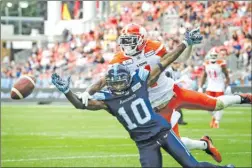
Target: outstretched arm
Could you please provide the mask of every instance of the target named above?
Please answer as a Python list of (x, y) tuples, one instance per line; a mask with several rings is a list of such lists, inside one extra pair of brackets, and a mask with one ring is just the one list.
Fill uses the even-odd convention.
[(89, 100), (88, 105), (86, 106), (82, 103), (81, 98), (80, 100), (76, 94), (74, 94), (70, 89), (69, 92), (65, 93), (66, 98), (70, 101), (75, 108), (80, 109), (97, 110), (103, 109), (108, 110), (107, 105), (102, 101), (93, 100)]
[(181, 54), (176, 61), (177, 62), (184, 63), (190, 58), (192, 51), (193, 46), (188, 46)]
[(66, 98), (76, 107), (74, 108), (80, 109), (97, 110), (103, 109), (108, 110), (108, 108), (106, 104), (102, 101), (92, 100), (87, 103), (89, 104), (85, 106), (82, 102), (80, 98), (75, 94), (73, 94), (69, 87), (71, 79), (70, 80), (70, 76), (65, 80), (61, 78), (58, 74), (54, 73), (53, 75), (52, 73), (52, 83), (55, 85), (58, 90), (65, 94)]
[(105, 86), (106, 82), (105, 77), (102, 77), (102, 78), (97, 81), (97, 82), (93, 84), (89, 87), (86, 90), (86, 91), (78, 95), (78, 98), (82, 100), (82, 105), (83, 103), (86, 107), (88, 104), (88, 102), (91, 97), (91, 95), (95, 94), (98, 90), (99, 91)]
[(104, 77), (100, 78), (102, 79), (98, 79), (100, 80), (98, 81), (90, 86), (90, 87), (87, 88), (86, 91), (87, 92), (91, 95), (92, 95), (98, 91), (99, 91), (105, 86), (106, 82)]
[(154, 67), (151, 71), (148, 80), (148, 85), (151, 86), (158, 80), (159, 76), (168, 66), (169, 65), (177, 59), (186, 48), (186, 47), (201, 43), (203, 37), (202, 36), (200, 33), (200, 29), (198, 28), (189, 32), (188, 30), (185, 34), (185, 36), (183, 42), (173, 51), (170, 53), (168, 53), (163, 56), (158, 64), (158, 66)]
[(161, 58), (160, 63), (151, 70), (150, 73), (148, 80), (148, 85), (151, 86), (156, 82), (159, 77), (159, 76), (165, 69), (169, 65), (179, 57), (181, 53), (185, 50), (186, 46), (184, 43), (181, 43), (175, 50), (171, 52), (166, 54)]

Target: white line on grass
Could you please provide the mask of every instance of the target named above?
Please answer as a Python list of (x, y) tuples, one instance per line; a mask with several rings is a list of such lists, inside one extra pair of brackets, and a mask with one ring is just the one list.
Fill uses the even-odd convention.
[[(87, 147), (87, 145), (77, 145), (73, 146), (69, 145), (63, 145), (59, 146), (39, 146), (33, 147), (35, 146), (28, 147), (30, 146), (25, 146), (22, 148), (27, 149), (31, 149), (29, 148), (34, 149), (40, 149), (51, 148), (49, 149), (56, 148), (74, 148)], [(99, 145), (94, 145), (92, 146), (101, 147), (122, 147), (135, 146), (135, 144), (121, 144), (105, 145), (101, 144)]]
[[(214, 135), (214, 137), (251, 137), (251, 134), (229, 134), (227, 135)], [(189, 130), (192, 132), (196, 132), (191, 135), (186, 135), (183, 131), (181, 134), (182, 137), (187, 137), (194, 138), (192, 137), (198, 138), (203, 135), (201, 134), (199, 134), (197, 133), (201, 131), (195, 131)], [(209, 133), (212, 133), (210, 130)]]
[[(43, 137), (39, 139), (37, 138), (39, 140), (60, 139), (77, 137), (78, 138), (86, 138), (84, 139), (91, 138), (98, 138), (111, 139), (118, 138), (123, 139), (127, 139), (131, 138), (126, 134), (124, 135), (123, 136), (122, 131), (118, 130), (119, 131), (110, 131), (109, 133), (113, 135), (103, 135), (99, 132), (100, 133), (95, 133), (90, 131), (74, 132), (69, 133), (53, 132), (32, 132), (14, 133), (2, 132), (2, 137), (5, 136), (11, 135), (12, 136), (31, 136), (31, 139), (30, 138), (16, 139), (2, 139), (2, 141), (14, 141), (27, 140), (32, 140), (35, 138), (32, 136), (39, 136)], [(122, 135), (117, 135), (120, 134)], [(104, 132), (103, 134), (105, 134)]]
[[(108, 158), (125, 157), (137, 157), (140, 155), (136, 154), (126, 154), (122, 155), (101, 155), (85, 156), (67, 156), (57, 157), (43, 158), (39, 158), (17, 159), (6, 159), (1, 161), (4, 162), (21, 162), (32, 161), (36, 161), (41, 160), (39, 161), (46, 160), (58, 160), (75, 159), (81, 159), (90, 158), (88, 159), (97, 158)], [(246, 154), (251, 154), (251, 152), (232, 152), (230, 153), (225, 153), (225, 155), (229, 155)], [(195, 153), (197, 155), (201, 153)]]
[[(5, 135), (17, 135), (15, 136), (26, 135), (43, 136), (43, 138), (37, 138), (37, 140), (42, 140), (63, 139), (71, 137), (72, 138), (82, 138), (82, 137), (86, 139), (100, 138), (107, 139), (131, 139), (126, 135), (109, 135), (91, 134), (87, 133), (82, 135), (76, 134), (60, 134), (59, 137), (52, 136), (51, 134), (41, 133), (29, 133), (13, 134), (9, 134), (5, 133), (7, 134), (2, 134), (2, 136)], [(229, 134), (227, 135), (215, 135), (215, 137), (251, 137), (251, 134)], [(2, 139), (2, 141), (33, 141), (34, 139), (34, 137), (30, 137), (32, 138), (14, 139)], [(196, 137), (199, 137), (203, 135), (201, 134), (197, 134), (197, 133), (202, 131), (198, 130), (195, 130), (192, 132), (194, 132), (193, 136), (188, 136), (191, 138), (195, 137), (197, 139)], [(186, 137), (189, 135), (182, 134), (182, 137)], [(54, 136), (56, 134), (55, 132)]]
[(106, 147), (113, 146), (111, 147), (117, 146), (121, 146), (119, 147), (126, 146), (135, 146), (135, 144), (115, 144), (117, 145), (114, 144), (112, 145), (97, 145), (95, 146), (102, 147)]
[(250, 152), (235, 152), (225, 153), (225, 155), (231, 155), (244, 154), (251, 154), (251, 150)]
[(6, 159), (1, 161), (4, 162), (23, 162), (28, 161), (49, 160), (56, 160), (73, 159), (81, 159), (90, 158), (88, 159), (93, 158), (108, 158), (125, 157), (136, 157), (140, 155), (136, 154), (125, 154), (123, 155), (97, 155), (89, 156), (91, 155), (87, 156), (67, 156), (57, 157), (43, 158), (39, 158), (17, 159)]
[[(130, 139), (130, 137), (126, 135), (124, 137), (123, 135), (121, 136), (116, 135), (112, 136), (114, 135), (109, 136), (97, 135), (89, 135), (83, 136), (71, 135), (68, 135), (60, 137), (56, 137), (46, 136), (49, 138), (39, 138), (35, 139), (38, 141), (39, 139), (39, 141), (44, 140), (42, 141), (47, 140), (61, 140), (61, 139), (63, 140), (69, 138), (84, 138), (85, 140), (90, 139)], [(30, 138), (18, 139), (3, 139), (1, 140), (2, 142), (9, 141), (7, 142), (23, 141), (34, 141), (34, 137)]]
[[(225, 115), (240, 114), (248, 113), (246, 112), (248, 111), (243, 111), (244, 109), (238, 108), (240, 109), (233, 108), (231, 109), (224, 110), (226, 109), (223, 110), (226, 111)], [(189, 115), (190, 114), (209, 114), (209, 116), (211, 116), (208, 111), (200, 110), (186, 110), (185, 108), (185, 114)], [(245, 108), (245, 110), (248, 110), (249, 112), (250, 108)]]
[[(232, 155), (243, 154), (247, 154), (245, 155), (250, 154), (252, 153), (250, 152), (225, 152), (227, 153), (223, 153), (223, 155)], [(197, 153), (193, 153), (197, 155), (202, 154), (197, 152), (195, 152)]]
[(215, 138), (212, 140), (217, 141), (226, 141), (234, 143), (238, 143), (236, 142), (241, 143), (245, 144), (243, 143), (249, 143), (250, 145), (251, 141), (252, 140), (247, 140), (235, 139), (231, 139), (219, 138)]

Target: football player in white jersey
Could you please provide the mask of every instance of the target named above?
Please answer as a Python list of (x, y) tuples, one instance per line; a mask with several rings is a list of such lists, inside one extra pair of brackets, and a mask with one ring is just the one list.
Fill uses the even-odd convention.
[[(201, 82), (200, 82), (198, 91), (201, 92), (204, 90), (202, 88), (206, 81), (207, 78), (207, 82), (206, 93), (207, 94), (214, 97), (224, 96), (225, 87), (226, 89), (227, 90), (231, 90), (230, 85), (229, 87), (230, 81), (228, 70), (226, 65), (226, 61), (222, 59), (218, 59), (218, 53), (217, 53), (215, 48), (214, 48), (206, 55), (206, 60), (204, 64), (204, 74), (203, 74)], [(212, 120), (210, 123), (210, 127), (213, 128), (219, 128), (219, 123), (223, 114), (223, 110), (219, 110), (212, 113)]]
[[(181, 88), (176, 84), (172, 78), (167, 78), (164, 71), (156, 83), (148, 89), (149, 93), (149, 98), (154, 109), (157, 113), (158, 111), (169, 123), (174, 109), (180, 108), (195, 109), (213, 111), (220, 110), (232, 104), (251, 103), (252, 99), (251, 94), (223, 96), (217, 98), (211, 97), (205, 94)], [(160, 42), (146, 39), (146, 32), (144, 28), (136, 24), (130, 24), (123, 28), (120, 36), (118, 40), (121, 50), (120, 52), (116, 53), (110, 64), (119, 63), (126, 65), (131, 71), (134, 71), (140, 67), (145, 67), (146, 69), (150, 69), (160, 62), (161, 57), (168, 53), (164, 45)], [(189, 139), (190, 138), (181, 139), (188, 149), (196, 149), (205, 150), (207, 154), (210, 154), (217, 162), (221, 162), (221, 156), (217, 149), (212, 144), (211, 139), (207, 136), (203, 136), (201, 140), (198, 141)], [(106, 81), (104, 77), (87, 89), (87, 90), (78, 96), (83, 100), (83, 104), (88, 104), (88, 99), (92, 98), (93, 94), (105, 86)], [(200, 40), (201, 35), (199, 33), (199, 29), (195, 29), (189, 32), (186, 32), (186, 36), (193, 35)], [(185, 56), (181, 56), (176, 60), (185, 61), (191, 55), (186, 53)], [(179, 138), (179, 131), (177, 122), (173, 128), (173, 130)], [(183, 52), (189, 52), (192, 48), (191, 44), (184, 42), (188, 48)]]

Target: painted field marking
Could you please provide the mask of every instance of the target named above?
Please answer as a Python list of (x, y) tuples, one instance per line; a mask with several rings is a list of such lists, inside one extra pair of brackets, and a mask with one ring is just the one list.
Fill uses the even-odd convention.
[(56, 157), (40, 158), (36, 158), (20, 159), (6, 159), (1, 161), (4, 162), (24, 162), (28, 161), (49, 160), (58, 160), (75, 159), (82, 159), (89, 158), (87, 159), (94, 158), (108, 158), (125, 157), (136, 157), (140, 155), (136, 154), (125, 154), (123, 155), (97, 155), (89, 156), (91, 155), (83, 156), (68, 156)]
[[(1, 161), (4, 162), (20, 162), (33, 161), (52, 160), (59, 160), (76, 159), (82, 159), (89, 158), (87, 159), (98, 158), (108, 158), (125, 157), (139, 157), (139, 155), (137, 154), (125, 154), (123, 155), (97, 155), (89, 156), (91, 155), (83, 156), (70, 156), (54, 157), (40, 158), (36, 158), (20, 159), (5, 159)], [(246, 154), (251, 154), (251, 152), (232, 152), (230, 153), (224, 153), (224, 155), (231, 155), (244, 154), (248, 155)], [(197, 155), (201, 153), (193, 153)]]

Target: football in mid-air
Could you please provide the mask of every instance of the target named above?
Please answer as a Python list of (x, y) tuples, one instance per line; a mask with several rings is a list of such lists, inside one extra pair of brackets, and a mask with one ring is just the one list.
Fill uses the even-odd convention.
[(29, 75), (24, 75), (22, 76), (16, 81), (11, 90), (11, 98), (14, 99), (21, 99), (25, 98), (31, 94), (35, 87), (35, 83), (36, 81), (34, 77)]

